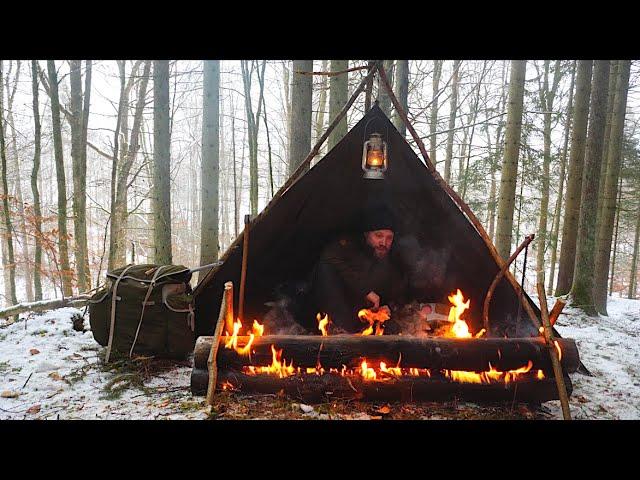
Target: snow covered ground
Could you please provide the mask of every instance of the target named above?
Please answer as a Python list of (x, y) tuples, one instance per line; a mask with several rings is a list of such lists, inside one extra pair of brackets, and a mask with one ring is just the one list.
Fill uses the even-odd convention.
[[(63, 308), (11, 324), (0, 319), (0, 419), (203, 419), (209, 416), (201, 397), (192, 397), (189, 391), (191, 367), (187, 364), (170, 363), (150, 373), (142, 361), (137, 372), (106, 367), (99, 358), (105, 350), (95, 342), (89, 330), (82, 332), (73, 329), (72, 317), (83, 312), (72, 308)], [(576, 310), (568, 308), (555, 325), (562, 336), (575, 339), (583, 362), (594, 376), (572, 375), (574, 390), (570, 400), (572, 414), (575, 419), (640, 419), (640, 301), (612, 298), (609, 304), (610, 317), (590, 318), (579, 314)], [(547, 418), (562, 418), (560, 405), (557, 401), (544, 403)]]
[[(608, 307), (609, 316), (597, 318), (582, 315), (577, 309), (566, 308), (556, 324), (556, 328), (563, 337), (575, 338), (582, 363), (595, 376), (591, 377), (579, 374), (571, 375), (574, 388), (570, 401), (572, 417), (576, 419), (640, 419), (640, 300), (609, 298)], [(557, 418), (562, 418), (560, 401), (545, 403)], [(549, 297), (548, 302), (550, 306), (554, 304), (554, 299)]]

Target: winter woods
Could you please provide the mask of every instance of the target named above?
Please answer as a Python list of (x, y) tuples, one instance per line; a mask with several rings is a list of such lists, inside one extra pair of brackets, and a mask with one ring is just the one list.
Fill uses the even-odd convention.
[[(103, 282), (105, 271), (130, 263), (175, 263), (193, 267), (216, 260), (241, 232), (243, 215), (259, 213), (307, 155), (367, 73), (368, 60), (115, 61), (3, 60), (0, 65), (2, 93), (0, 104), (2, 288), (0, 306), (85, 293)], [(528, 233), (537, 233), (524, 275), (526, 290), (533, 292), (536, 269), (546, 269), (546, 288), (558, 295), (569, 294), (573, 304), (592, 314), (606, 314), (607, 295), (638, 298), (640, 223), (640, 153), (638, 121), (638, 63), (633, 61), (545, 60), (536, 61), (442, 60), (383, 60), (390, 82), (441, 175), (473, 209), (505, 259)], [(376, 78), (330, 135), (315, 163), (361, 118), (369, 103), (377, 101), (401, 133), (405, 128)], [(512, 268), (520, 282), (524, 263), (519, 257)]]

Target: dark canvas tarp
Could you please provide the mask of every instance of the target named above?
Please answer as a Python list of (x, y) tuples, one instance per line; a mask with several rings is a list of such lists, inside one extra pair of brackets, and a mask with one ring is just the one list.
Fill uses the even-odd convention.
[[(482, 304), (489, 286), (498, 270), (487, 246), (471, 223), (445, 191), (438, 185), (423, 163), (381, 110), (375, 105), (333, 149), (266, 209), (251, 225), (245, 303), (245, 319), (260, 318), (268, 308), (263, 303), (274, 299), (276, 287), (284, 281), (304, 278), (317, 260), (324, 245), (340, 232), (353, 230), (354, 221), (365, 203), (379, 197), (388, 199), (397, 221), (396, 234), (399, 244), (408, 238), (418, 262), (424, 256), (427, 260), (425, 268), (420, 273), (429, 297), (446, 302), (446, 296), (459, 288), (472, 303), (467, 317), (474, 333), (482, 327)], [(235, 305), (237, 305), (242, 255), (242, 241), (225, 254), (223, 264), (205, 276), (196, 288), (196, 335), (211, 334), (218, 316), (224, 282), (233, 281), (235, 288)], [(520, 304), (514, 288), (503, 278), (494, 294), (490, 311), (492, 335), (529, 336), (538, 334)], [(388, 142), (389, 165), (384, 180), (364, 180), (361, 165), (363, 143), (372, 132), (381, 132)], [(533, 305), (535, 311), (540, 312), (526, 295), (525, 300)]]

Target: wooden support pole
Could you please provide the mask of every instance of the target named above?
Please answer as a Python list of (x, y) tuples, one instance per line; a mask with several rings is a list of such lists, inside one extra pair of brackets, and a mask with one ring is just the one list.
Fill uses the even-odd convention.
[(488, 332), (490, 331), (489, 318), (489, 307), (492, 296), (500, 280), (503, 278), (504, 274), (511, 264), (517, 257), (522, 250), (532, 242), (535, 236), (534, 234), (529, 234), (525, 239), (504, 264), (492, 282), (485, 296), (483, 308), (483, 321), (484, 327)]
[[(387, 91), (396, 111), (411, 134), (419, 149), (425, 161), (426, 166), (436, 182), (445, 190), (460, 209), (464, 212), (487, 246), (491, 255), (500, 270), (504, 265), (504, 260), (497, 251), (490, 238), (481, 223), (469, 207), (447, 183), (439, 174), (430, 160), (424, 144), (409, 121), (406, 113), (396, 97), (386, 75), (384, 69), (380, 63), (378, 63), (378, 70), (384, 86)], [(540, 327), (540, 322), (535, 312), (528, 301), (521, 301), (523, 307), (536, 328)], [(522, 289), (511, 272), (507, 269), (504, 274), (507, 279), (510, 283), (519, 297)]]
[(217, 362), (219, 342), (223, 328), (226, 321), (229, 317), (233, 318), (233, 282), (226, 282), (224, 286), (224, 291), (219, 315), (215, 330), (214, 335), (211, 339), (207, 364), (208, 377), (206, 395), (206, 403), (212, 406), (217, 380)]
[(561, 298), (558, 298), (554, 306), (549, 314), (549, 320), (551, 327), (555, 324), (559, 316), (566, 305), (567, 301)]
[(555, 377), (564, 420), (571, 420), (571, 416), (569, 407), (567, 391), (557, 350), (554, 342), (552, 328), (549, 320), (548, 307), (546, 299), (546, 295), (544, 285), (544, 272), (538, 271), (537, 288), (542, 316), (543, 329), (543, 333), (549, 352)]

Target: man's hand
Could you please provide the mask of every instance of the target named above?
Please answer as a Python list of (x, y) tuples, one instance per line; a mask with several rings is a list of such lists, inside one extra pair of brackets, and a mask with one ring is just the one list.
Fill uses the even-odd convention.
[(378, 309), (380, 305), (380, 299), (379, 295), (372, 291), (367, 294), (365, 298), (370, 302), (373, 304), (371, 308), (374, 310)]

